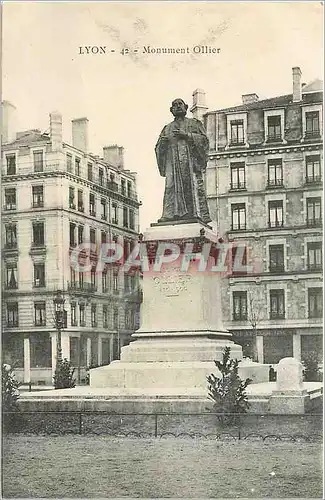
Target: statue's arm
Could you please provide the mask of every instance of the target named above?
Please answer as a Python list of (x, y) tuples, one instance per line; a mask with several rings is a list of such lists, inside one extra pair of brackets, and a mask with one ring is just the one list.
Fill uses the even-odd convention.
[(166, 127), (164, 127), (158, 139), (157, 143), (155, 147), (155, 151), (157, 162), (158, 168), (161, 176), (165, 177), (166, 167), (167, 149), (168, 143), (168, 139), (165, 134), (166, 134)]
[(192, 149), (195, 153), (196, 158), (199, 160), (200, 164), (201, 170), (205, 170), (206, 169), (208, 150), (209, 152), (209, 141), (205, 129), (203, 125), (199, 120), (194, 119), (193, 126), (189, 132), (189, 142), (192, 147)]

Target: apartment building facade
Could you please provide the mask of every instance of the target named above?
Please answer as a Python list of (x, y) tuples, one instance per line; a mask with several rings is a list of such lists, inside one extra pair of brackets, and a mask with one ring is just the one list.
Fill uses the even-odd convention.
[[(79, 381), (85, 378), (86, 367), (106, 364), (119, 357), (120, 348), (129, 342), (131, 334), (138, 328), (140, 300), (139, 276), (136, 272), (125, 275), (122, 266), (106, 266), (99, 272), (96, 265), (102, 244), (114, 241), (122, 245), (125, 258), (138, 240), (139, 226), (139, 205), (135, 174), (124, 168), (123, 148), (116, 146), (103, 147), (103, 158), (90, 153), (88, 147), (88, 119), (84, 118), (72, 120), (72, 144), (64, 143), (62, 136), (62, 116), (56, 112), (50, 114), (49, 134), (34, 130), (17, 133), (14, 128), (16, 110), (9, 102), (3, 102), (2, 171), (2, 269), (2, 318), (3, 358), (12, 363), (20, 380), (51, 384), (56, 363), (57, 333), (55, 326), (55, 309), (53, 300), (58, 290), (63, 292), (67, 320), (62, 333), (61, 345), (63, 358), (69, 359), (76, 370)], [(71, 253), (81, 245), (92, 243), (91, 270), (76, 270), (71, 263)]]
[(205, 105), (203, 90), (194, 92), (193, 114), (205, 122), (210, 144), (209, 162), (207, 170), (207, 189), (210, 212), (217, 225), (220, 235), (235, 245), (241, 242), (246, 248), (243, 263), (250, 267), (244, 272), (229, 271), (228, 276), (222, 280), (222, 308), (226, 327), (232, 332), (236, 342), (241, 344), (245, 355), (256, 358), (261, 362), (275, 364), (283, 357), (293, 356), (301, 361), (309, 352), (317, 352), (321, 358), (323, 341), (322, 336), (322, 232), (323, 100), (322, 81), (316, 80), (307, 85), (302, 83), (300, 67), (292, 68), (292, 94), (260, 100), (256, 94), (242, 95), (242, 104), (231, 108), (208, 111)]

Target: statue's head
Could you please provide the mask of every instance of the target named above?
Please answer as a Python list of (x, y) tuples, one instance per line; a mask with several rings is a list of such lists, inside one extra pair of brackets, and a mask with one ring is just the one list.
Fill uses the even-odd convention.
[(170, 110), (172, 114), (176, 117), (177, 116), (185, 116), (188, 108), (188, 106), (181, 98), (177, 98), (172, 101), (172, 104)]

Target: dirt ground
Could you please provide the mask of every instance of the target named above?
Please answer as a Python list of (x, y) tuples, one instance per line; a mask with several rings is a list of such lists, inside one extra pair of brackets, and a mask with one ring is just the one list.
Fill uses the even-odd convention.
[(186, 498), (281, 498), (285, 497), (322, 498), (322, 454), (321, 443), (311, 443), (235, 441), (223, 442), (212, 440), (184, 438), (160, 438), (154, 439), (116, 438), (100, 436), (21, 436), (5, 436), (3, 440), (3, 497), (37, 498), (41, 497), (118, 498), (165, 498), (169, 497)]

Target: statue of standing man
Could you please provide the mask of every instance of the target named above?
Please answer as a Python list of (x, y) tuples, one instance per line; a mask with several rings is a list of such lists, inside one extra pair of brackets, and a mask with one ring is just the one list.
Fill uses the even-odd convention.
[(161, 176), (165, 177), (165, 189), (163, 205), (163, 213), (159, 222), (186, 220), (192, 221), (198, 219), (206, 223), (211, 222), (206, 197), (203, 175), (206, 169), (209, 144), (203, 124), (199, 120), (186, 117), (188, 106), (182, 99), (178, 98), (172, 102), (170, 110), (174, 116), (174, 120), (163, 128), (155, 148), (158, 167)]

